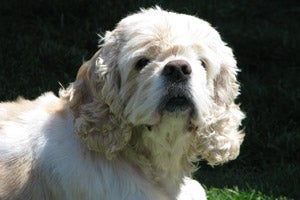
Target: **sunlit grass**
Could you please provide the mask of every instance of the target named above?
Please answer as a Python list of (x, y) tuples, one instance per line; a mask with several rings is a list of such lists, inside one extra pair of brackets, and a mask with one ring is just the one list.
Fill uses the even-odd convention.
[(282, 196), (278, 197), (270, 196), (266, 195), (259, 191), (254, 190), (256, 189), (241, 190), (240, 191), (238, 187), (233, 187), (235, 188), (222, 188), (224, 189), (216, 188), (209, 188), (207, 191), (207, 196), (208, 200), (292, 200)]

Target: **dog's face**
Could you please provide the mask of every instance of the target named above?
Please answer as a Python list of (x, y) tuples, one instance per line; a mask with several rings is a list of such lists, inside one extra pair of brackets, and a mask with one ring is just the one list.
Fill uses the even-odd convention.
[(154, 127), (158, 130), (176, 131), (182, 137), (181, 132), (191, 132), (191, 140), (189, 152), (190, 156), (200, 154), (212, 164), (222, 163), (235, 158), (239, 152), (239, 147), (243, 139), (243, 134), (238, 130), (240, 123), (244, 116), (234, 101), (239, 93), (239, 85), (236, 78), (238, 70), (232, 51), (221, 39), (217, 31), (204, 21), (192, 16), (164, 11), (160, 9), (148, 9), (124, 18), (113, 31), (105, 34), (101, 48), (90, 61), (86, 62), (79, 70), (76, 82), (71, 86), (71, 108), (75, 116), (76, 133), (82, 137), (91, 149), (98, 151), (104, 151), (108, 157), (125, 148), (132, 135), (133, 127), (147, 127), (150, 131)]
[(207, 114), (212, 104), (212, 99), (214, 95), (214, 85), (213, 81), (220, 70), (220, 61), (211, 46), (220, 41), (218, 33), (206, 22), (192, 16), (176, 14), (158, 10), (154, 10), (133, 15), (126, 18), (120, 22), (114, 31), (106, 34), (103, 47), (103, 58), (115, 59), (114, 65), (119, 72), (119, 87), (118, 96), (123, 107), (123, 116), (135, 125), (144, 124), (149, 125), (153, 125), (159, 122), (162, 115), (169, 114), (178, 116), (178, 114), (188, 115), (194, 118), (201, 118), (201, 116)]

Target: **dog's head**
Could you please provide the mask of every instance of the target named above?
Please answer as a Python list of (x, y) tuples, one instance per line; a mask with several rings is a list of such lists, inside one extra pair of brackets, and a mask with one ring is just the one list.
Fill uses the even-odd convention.
[(82, 66), (78, 73), (77, 79), (69, 89), (70, 99), (70, 104), (75, 116), (76, 131), (84, 140), (92, 150), (105, 152), (108, 157), (116, 153), (126, 146), (131, 136), (133, 127), (145, 126), (151, 129), (161, 123), (169, 123), (165, 120), (170, 118), (185, 122), (182, 130), (191, 134), (194, 141), (191, 147), (195, 154), (199, 153), (212, 164), (221, 163), (236, 157), (243, 137), (238, 130), (243, 115), (234, 101), (239, 92), (239, 86), (236, 77), (238, 71), (232, 51), (221, 39), (217, 31), (204, 21), (192, 16), (164, 11), (158, 8), (145, 10), (127, 17), (122, 20), (112, 32), (107, 32), (103, 38), (100, 50), (95, 54), (93, 58)]

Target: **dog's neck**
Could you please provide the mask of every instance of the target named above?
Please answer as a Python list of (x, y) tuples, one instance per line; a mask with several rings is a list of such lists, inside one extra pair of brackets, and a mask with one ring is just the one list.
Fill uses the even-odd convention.
[(140, 127), (135, 130), (133, 138), (129, 145), (129, 149), (127, 152), (127, 156), (134, 164), (138, 166), (143, 174), (150, 180), (154, 180), (156, 185), (157, 184), (165, 187), (170, 185), (170, 189), (178, 187), (183, 177), (190, 174), (192, 170), (192, 166), (189, 159), (189, 150), (191, 143), (191, 134), (188, 130), (187, 125), (187, 117), (165, 115), (167, 116), (162, 117), (161, 123), (157, 125), (149, 127)]

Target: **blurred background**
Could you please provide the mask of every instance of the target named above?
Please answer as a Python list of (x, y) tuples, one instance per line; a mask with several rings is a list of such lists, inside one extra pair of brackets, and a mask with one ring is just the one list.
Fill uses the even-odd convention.
[(112, 1), (96, 0), (0, 0), (0, 101), (12, 100), (20, 96), (32, 99), (44, 92), (51, 90), (57, 93), (60, 86), (58, 82), (65, 86), (74, 80), (78, 69), (84, 60), (88, 60), (97, 50), (98, 38), (97, 34), (104, 34), (106, 30), (112, 30), (118, 21), (129, 14), (137, 11), (141, 7), (145, 8), (158, 5), (165, 9), (195, 15), (208, 21), (219, 31), (222, 37), (234, 51), (238, 64), (242, 71), (238, 76), (241, 83), (241, 95), (238, 100), (248, 117), (243, 121), (243, 127), (247, 134), (238, 159), (226, 164), (212, 168), (204, 162), (199, 163), (200, 169), (195, 173), (195, 177), (205, 186), (211, 200), (218, 193), (235, 192), (240, 193), (249, 191), (245, 198), (224, 197), (219, 199), (259, 199), (248, 193), (262, 194), (260, 199), (300, 199), (300, 63), (300, 2), (289, 0), (284, 1), (246, 0), (235, 1), (209, 0), (165, 0), (116, 0)]

